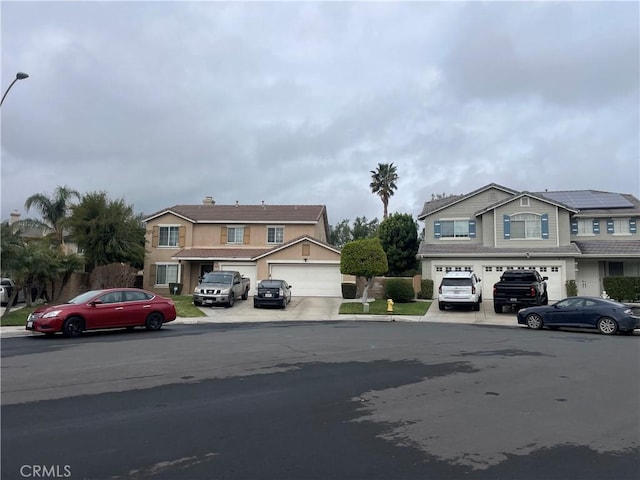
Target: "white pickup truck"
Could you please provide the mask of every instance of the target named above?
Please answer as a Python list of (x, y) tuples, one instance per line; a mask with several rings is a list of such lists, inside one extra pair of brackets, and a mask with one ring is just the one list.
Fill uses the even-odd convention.
[(193, 295), (193, 301), (194, 305), (199, 306), (205, 305), (210, 306), (223, 305), (227, 307), (232, 307), (236, 299), (240, 298), (246, 301), (250, 288), (250, 279), (243, 277), (238, 271), (216, 271), (205, 274), (198, 285), (195, 289)]

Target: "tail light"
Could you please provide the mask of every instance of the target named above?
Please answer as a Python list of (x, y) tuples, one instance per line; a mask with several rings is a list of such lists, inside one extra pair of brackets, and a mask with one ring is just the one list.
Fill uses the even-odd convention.
[(283, 289), (280, 288), (278, 291), (280, 297), (283, 297), (284, 296), (284, 292)]
[(439, 294), (443, 293), (442, 292), (442, 286), (440, 286), (438, 290)]
[(472, 294), (475, 294), (476, 293), (476, 289), (475, 286), (472, 286), (471, 291)]
[(532, 285), (530, 288), (530, 295), (533, 297), (537, 296), (536, 295), (536, 291), (534, 287)]

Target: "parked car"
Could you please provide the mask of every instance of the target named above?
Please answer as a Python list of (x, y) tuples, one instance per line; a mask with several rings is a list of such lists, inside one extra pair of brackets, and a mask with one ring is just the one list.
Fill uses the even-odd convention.
[(471, 306), (475, 311), (479, 311), (482, 300), (482, 289), (480, 284), (481, 280), (472, 271), (458, 271), (454, 272), (447, 272), (441, 281), (438, 292), (438, 305), (440, 310), (444, 310), (448, 306)]
[(537, 270), (531, 269), (510, 269), (504, 271), (500, 278), (500, 281), (494, 284), (493, 289), (493, 301), (495, 313), (502, 313), (505, 306), (517, 309), (527, 306), (548, 305), (547, 276), (541, 276)]
[(640, 328), (640, 316), (635, 315), (630, 307), (615, 301), (598, 297), (576, 297), (566, 298), (552, 305), (530, 307), (519, 310), (517, 314), (518, 324), (526, 325), (532, 329), (568, 327), (583, 328), (597, 328), (601, 333), (611, 335), (619, 332), (625, 334), (633, 334), (634, 329)]
[(194, 290), (193, 297), (193, 303), (197, 306), (208, 305), (213, 307), (215, 305), (223, 305), (227, 307), (233, 307), (236, 299), (247, 300), (250, 289), (250, 279), (242, 276), (238, 271), (216, 271), (205, 274), (198, 285)]
[(284, 309), (291, 300), (291, 286), (285, 280), (271, 279), (263, 280), (258, 283), (256, 293), (253, 298), (254, 302), (254, 308), (265, 306), (265, 305), (278, 306)]
[[(0, 304), (3, 306), (7, 306), (11, 296), (15, 288), (15, 284), (13, 280), (9, 278), (2, 278), (0, 281)], [(18, 293), (14, 301), (14, 305), (17, 303), (21, 303), (25, 302), (24, 293), (22, 290), (18, 290)]]
[(143, 326), (152, 331), (158, 330), (166, 323), (176, 319), (176, 309), (173, 300), (142, 289), (130, 288), (113, 288), (115, 289), (92, 290), (79, 295), (63, 304), (57, 305), (46, 305), (36, 309), (27, 318), (26, 329), (51, 335), (58, 332), (70, 337), (76, 336), (87, 330), (115, 328), (133, 328), (139, 326)]

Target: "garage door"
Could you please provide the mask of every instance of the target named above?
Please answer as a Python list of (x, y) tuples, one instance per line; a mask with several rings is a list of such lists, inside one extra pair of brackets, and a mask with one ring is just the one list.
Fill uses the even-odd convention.
[(550, 301), (559, 300), (565, 297), (564, 292), (564, 283), (562, 279), (562, 271), (560, 267), (556, 266), (540, 266), (530, 267), (525, 265), (516, 267), (507, 265), (506, 266), (486, 265), (482, 269), (481, 273), (483, 282), (483, 294), (486, 299), (492, 299), (493, 295), (493, 285), (498, 282), (503, 271), (509, 268), (535, 268), (543, 276), (548, 276), (547, 284), (548, 296)]
[(341, 297), (341, 286), (342, 276), (340, 272), (340, 268), (338, 264), (320, 264), (278, 265), (276, 264), (271, 266), (271, 278), (276, 279), (283, 279), (292, 285), (292, 295), (296, 297), (310, 296)]
[(252, 264), (223, 263), (220, 263), (220, 270), (228, 270), (237, 271), (243, 276), (250, 279), (250, 284), (251, 288), (249, 292), (249, 296), (254, 294), (257, 280), (256, 277), (256, 265)]

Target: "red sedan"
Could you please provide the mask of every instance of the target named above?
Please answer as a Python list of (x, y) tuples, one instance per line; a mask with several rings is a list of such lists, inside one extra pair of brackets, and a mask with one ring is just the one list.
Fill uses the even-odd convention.
[(176, 312), (174, 301), (151, 292), (134, 288), (116, 288), (89, 291), (77, 296), (66, 303), (52, 306), (46, 304), (32, 312), (27, 319), (26, 329), (51, 335), (57, 332), (61, 332), (66, 336), (71, 337), (76, 336), (87, 330), (114, 328), (133, 328), (139, 326), (143, 326), (152, 331), (159, 330), (163, 324), (175, 320)]

